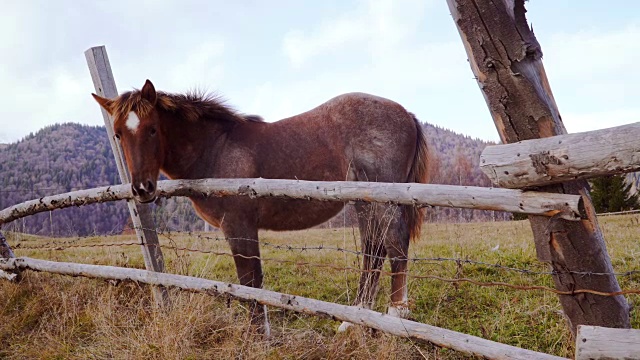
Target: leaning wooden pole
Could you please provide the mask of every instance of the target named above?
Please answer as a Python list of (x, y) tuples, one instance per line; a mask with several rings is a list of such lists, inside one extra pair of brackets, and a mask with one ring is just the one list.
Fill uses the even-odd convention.
[[(149, 205), (137, 203), (131, 198), (127, 203), (137, 236), (140, 241), (146, 268), (151, 271), (164, 272), (164, 261), (156, 232)], [(91, 48), (84, 52), (94, 85), (96, 93), (100, 96), (108, 98), (116, 98), (118, 94), (105, 46)], [(114, 136), (113, 121), (105, 110), (101, 109), (108, 136), (113, 152), (121, 181), (124, 184), (131, 183), (130, 178), (123, 159), (122, 150)], [(160, 306), (167, 305), (169, 301), (166, 289), (157, 286), (154, 290), (155, 302)]]
[[(528, 139), (547, 137), (566, 133), (543, 67), (541, 48), (527, 22), (525, 14), (524, 0), (446, 0), (467, 52), (471, 66), (503, 142), (510, 143)], [(598, 222), (590, 198), (588, 184), (583, 179), (539, 188), (543, 191), (582, 195), (588, 217), (580, 222), (571, 222), (556, 218), (530, 217), (538, 259), (548, 263), (559, 273), (553, 277), (558, 290), (592, 289), (607, 292), (620, 291)], [(595, 325), (609, 327), (629, 327), (629, 307), (624, 296), (604, 297), (588, 294), (575, 295), (561, 295), (560, 300), (571, 330), (574, 336), (578, 325)], [(593, 272), (591, 276), (574, 276), (570, 271)]]

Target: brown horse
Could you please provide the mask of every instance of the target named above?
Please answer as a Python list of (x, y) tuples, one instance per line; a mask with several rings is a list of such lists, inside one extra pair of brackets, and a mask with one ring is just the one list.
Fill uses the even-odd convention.
[[(113, 117), (115, 135), (120, 141), (132, 179), (132, 192), (139, 202), (149, 202), (155, 200), (156, 182), (160, 172), (173, 179), (228, 178), (259, 178), (331, 181), (426, 182), (428, 154), (425, 137), (417, 119), (398, 104), (387, 99), (360, 93), (352, 93), (339, 96), (307, 112), (273, 123), (263, 122), (260, 117), (243, 115), (226, 106), (217, 98), (199, 94), (171, 94), (157, 91), (148, 79), (141, 90), (124, 93), (112, 101), (93, 94), (97, 102)], [(195, 210), (206, 221), (222, 229), (231, 247), (240, 284), (262, 288), (263, 280), (258, 239), (258, 229), (293, 230), (310, 228), (329, 220), (343, 208), (344, 203), (231, 196), (219, 198), (191, 198)], [(390, 314), (404, 317), (408, 316), (406, 277), (408, 248), (411, 237), (418, 237), (422, 220), (422, 212), (411, 206), (356, 202), (363, 256), (363, 269), (356, 298), (356, 305), (370, 308), (377, 294), (379, 276), (385, 257), (389, 257), (393, 273)], [(269, 332), (266, 308), (252, 304), (251, 311), (254, 323), (265, 324), (264, 332)], [(339, 329), (346, 329), (346, 322)]]

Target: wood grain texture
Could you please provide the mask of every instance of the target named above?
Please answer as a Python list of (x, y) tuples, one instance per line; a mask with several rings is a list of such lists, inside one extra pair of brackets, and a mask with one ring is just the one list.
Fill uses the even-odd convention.
[(48, 261), (21, 257), (14, 259), (0, 259), (0, 270), (28, 269), (66, 275), (105, 279), (111, 279), (171, 287), (189, 291), (206, 293), (212, 295), (227, 295), (246, 300), (254, 300), (262, 304), (316, 316), (328, 317), (340, 321), (345, 321), (379, 330), (393, 335), (431, 343), (465, 353), (491, 359), (525, 359), (558, 360), (563, 358), (499, 343), (473, 336), (424, 324), (353, 306), (348, 306), (261, 289), (199, 278), (127, 268)]
[(578, 329), (576, 340), (576, 360), (596, 360), (600, 359), (605, 360), (625, 360), (640, 359), (640, 330), (636, 329), (623, 329), (581, 325)]
[[(202, 179), (198, 180), (165, 180), (157, 182), (159, 197), (181, 196), (212, 197), (239, 195), (253, 197), (272, 197), (329, 201), (362, 201), (418, 205), (423, 205), (504, 211), (579, 220), (583, 212), (581, 196), (576, 195), (556, 194), (497, 188), (409, 183), (328, 182), (272, 179)], [(75, 191), (36, 199), (15, 205), (0, 211), (0, 225), (36, 213), (74, 206), (79, 206), (102, 202), (132, 199), (131, 187), (126, 184)]]
[[(127, 203), (134, 227), (141, 244), (141, 248), (146, 268), (153, 271), (164, 272), (164, 261), (156, 232), (149, 205), (137, 203), (131, 198)], [(118, 93), (105, 46), (91, 48), (85, 51), (85, 55), (97, 95), (111, 99), (117, 97)], [(119, 174), (122, 183), (130, 183), (130, 178), (125, 163), (121, 147), (114, 137), (113, 120), (105, 110), (100, 107)], [(163, 306), (168, 305), (169, 301), (166, 289), (154, 289), (154, 296), (158, 305)]]
[[(452, 16), (460, 34), (472, 69), (503, 143), (513, 143), (525, 140), (549, 137), (566, 133), (542, 63), (542, 49), (526, 21), (525, 0), (447, 0)], [(572, 222), (557, 218), (530, 216), (538, 259), (547, 263), (559, 273), (553, 276), (556, 288), (563, 291), (570, 291), (577, 288), (587, 288), (605, 292), (615, 292), (621, 290), (614, 275), (602, 275), (585, 277), (575, 277), (567, 274), (571, 271), (586, 271), (607, 274), (613, 274), (613, 269), (589, 194), (588, 186), (585, 180), (575, 180), (560, 184), (541, 187), (540, 191), (579, 195), (583, 197), (587, 218), (579, 222)], [(629, 327), (629, 306), (624, 296), (606, 297), (586, 294), (582, 295), (560, 295), (559, 298), (573, 335), (578, 325), (585, 324), (613, 327)]]
[(554, 184), (560, 182), (636, 171), (640, 170), (640, 122), (601, 130), (556, 136), (547, 138), (526, 140), (510, 144), (487, 146), (481, 155), (480, 162), (481, 169), (495, 185), (506, 188), (521, 188)]

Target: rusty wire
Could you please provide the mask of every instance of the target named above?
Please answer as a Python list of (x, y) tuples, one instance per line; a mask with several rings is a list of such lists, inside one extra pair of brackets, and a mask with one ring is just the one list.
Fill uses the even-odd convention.
[[(636, 294), (640, 295), (640, 289), (630, 289), (613, 292), (606, 292), (589, 289), (558, 290), (547, 286), (537, 285), (518, 285), (505, 282), (481, 281), (469, 278), (449, 278), (431, 274), (423, 275), (416, 275), (408, 272), (394, 273), (380, 269), (366, 270), (349, 266), (340, 266), (329, 264), (323, 264), (306, 261), (291, 260), (253, 256), (245, 256), (241, 254), (233, 254), (222, 251), (198, 249), (173, 245), (156, 245), (146, 244), (150, 246), (159, 246), (163, 249), (178, 251), (194, 252), (219, 256), (240, 257), (247, 259), (258, 259), (265, 262), (273, 262), (313, 268), (324, 268), (339, 271), (348, 271), (358, 273), (373, 273), (377, 272), (385, 276), (391, 276), (397, 274), (403, 274), (412, 279), (422, 280), (427, 279), (436, 280), (452, 284), (467, 283), (483, 287), (504, 287), (516, 290), (531, 291), (544, 291), (560, 295), (592, 294), (602, 296), (614, 296)], [(16, 249), (27, 250), (65, 250), (69, 249), (126, 246), (139, 246), (144, 244), (137, 242), (120, 242), (89, 244), (73, 244), (68, 242), (67, 246), (17, 246)], [(495, 268), (519, 272), (525, 274), (553, 275), (559, 273), (549, 272), (536, 272), (524, 269), (519, 269), (504, 267), (498, 264), (491, 264), (465, 259), (443, 258), (413, 258), (409, 261), (427, 260), (432, 261), (455, 261), (460, 267), (464, 264), (485, 265)], [(343, 251), (347, 249), (323, 247), (305, 247), (297, 249), (306, 250), (333, 250)], [(582, 273), (586, 275), (611, 275), (608, 273)], [(640, 271), (635, 270), (622, 273), (628, 275), (640, 273)], [(297, 248), (276, 245), (280, 249), (289, 250)], [(351, 253), (364, 256), (362, 252), (348, 250)], [(171, 241), (170, 235), (164, 234)], [(255, 239), (244, 239), (255, 241)], [(569, 272), (573, 274), (578, 272)]]
[[(450, 262), (458, 264), (475, 265), (527, 275), (544, 275), (549, 276), (566, 275), (593, 276), (614, 276), (629, 277), (640, 273), (640, 270), (630, 270), (622, 272), (564, 271), (553, 270), (549, 271), (539, 271), (502, 265), (498, 263), (492, 263), (466, 258), (440, 257), (409, 257), (405, 260), (413, 263), (430, 262)], [(296, 246), (276, 244), (256, 239), (246, 238), (231, 238), (236, 240), (256, 242), (263, 246), (278, 250), (283, 250), (291, 252), (318, 251), (334, 251), (359, 256), (385, 260), (389, 258), (367, 254), (361, 251), (324, 245), (308, 246)], [(100, 247), (144, 245), (139, 242), (130, 242), (95, 244), (76, 244), (83, 236), (69, 241), (55, 242), (48, 242), (41, 246), (27, 246), (17, 245), (15, 249), (34, 250), (62, 250), (76, 248), (91, 248)], [(160, 247), (172, 250), (195, 252), (216, 255), (223, 255), (214, 251), (180, 247), (172, 248), (168, 245), (160, 245)], [(227, 241), (231, 239), (223, 237), (213, 237), (200, 234), (189, 231), (184, 233), (188, 236), (195, 237), (200, 240), (217, 241)], [(158, 229), (140, 228), (126, 228), (125, 230), (140, 230), (153, 231), (173, 242), (173, 231), (158, 231)]]

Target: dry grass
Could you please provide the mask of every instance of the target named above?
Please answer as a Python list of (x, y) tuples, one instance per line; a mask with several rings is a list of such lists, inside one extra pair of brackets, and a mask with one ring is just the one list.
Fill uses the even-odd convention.
[[(0, 282), (0, 358), (78, 359), (82, 358), (163, 359), (241, 358), (246, 359), (453, 359), (464, 358), (462, 354), (356, 328), (345, 334), (335, 334), (338, 322), (270, 309), (274, 337), (268, 340), (251, 335), (247, 330), (247, 312), (242, 303), (204, 295), (171, 291), (172, 307), (166, 310), (155, 310), (148, 287), (124, 282), (116, 286), (104, 281), (27, 272), (21, 284)], [(419, 321), (534, 350), (570, 357), (573, 353), (573, 344), (565, 327), (557, 297), (551, 293), (462, 285), (456, 286), (434, 280), (413, 279), (410, 283), (409, 297), (413, 300), (413, 317)], [(525, 269), (545, 271), (546, 267), (536, 261), (531, 233), (527, 222), (425, 225), (421, 242), (412, 244), (411, 257), (463, 257)], [(346, 304), (354, 299), (358, 273), (265, 261), (265, 286), (273, 290)], [(57, 250), (28, 250), (20, 248), (53, 242), (68, 241), (86, 244), (134, 240), (132, 236), (77, 239), (48, 239), (7, 233), (17, 255), (56, 260), (143, 268), (143, 262), (137, 247), (110, 247)], [(638, 215), (602, 218), (601, 223), (616, 271), (640, 269), (640, 244), (637, 240)], [(418, 262), (409, 267), (414, 275), (433, 274), (448, 277), (463, 276), (485, 281), (503, 281), (516, 284), (553, 284), (547, 275), (523, 275), (484, 266), (466, 265), (460, 267), (451, 262)], [(235, 272), (231, 258), (200, 253), (164, 250), (169, 272), (235, 282)], [(285, 233), (263, 232), (261, 240), (276, 244), (356, 248), (357, 232), (352, 229), (316, 229)], [(355, 256), (328, 250), (314, 251), (286, 251), (263, 246), (263, 257), (356, 267), (359, 259)], [(160, 239), (164, 243), (210, 250), (229, 251), (224, 241), (208, 240), (182, 234)], [(384, 276), (376, 310), (385, 311), (389, 290), (389, 278)], [(640, 276), (619, 278), (622, 288), (640, 288)], [(632, 326), (640, 328), (640, 317), (636, 309), (632, 313)]]

